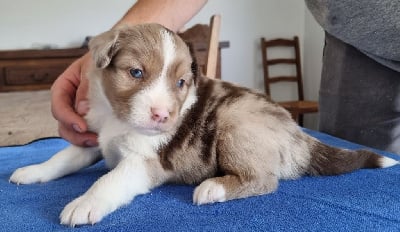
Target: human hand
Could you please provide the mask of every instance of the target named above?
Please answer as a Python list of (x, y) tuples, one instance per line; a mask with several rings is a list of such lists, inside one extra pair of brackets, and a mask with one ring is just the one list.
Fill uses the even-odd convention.
[(88, 82), (86, 75), (91, 59), (90, 54), (88, 53), (74, 62), (60, 75), (54, 83), (51, 89), (51, 108), (54, 118), (58, 120), (59, 124), (59, 135), (73, 144), (79, 146), (89, 147), (98, 145), (96, 134), (88, 131), (88, 126), (83, 117), (89, 109), (87, 98)]

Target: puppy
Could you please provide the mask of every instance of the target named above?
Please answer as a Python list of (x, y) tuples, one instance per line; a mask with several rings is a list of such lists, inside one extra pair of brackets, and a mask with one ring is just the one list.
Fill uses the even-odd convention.
[(90, 40), (90, 50), (94, 61), (89, 76), (90, 81), (89, 94), (90, 110), (86, 117), (91, 130), (98, 133), (99, 147), (89, 148), (70, 146), (56, 154), (46, 162), (18, 169), (10, 176), (10, 181), (19, 184), (28, 184), (53, 180), (77, 171), (93, 164), (103, 158), (111, 170), (94, 183), (86, 193), (74, 200), (65, 207), (60, 216), (61, 223), (71, 226), (96, 223), (119, 207), (130, 202), (135, 196), (149, 192), (153, 188), (167, 182), (191, 184), (200, 184), (194, 191), (193, 202), (199, 205), (270, 193), (277, 189), (279, 179), (293, 179), (305, 175), (334, 175), (348, 172), (361, 168), (377, 168), (395, 165), (397, 161), (365, 150), (351, 151), (328, 146), (302, 132), (286, 110), (274, 103), (266, 96), (226, 82), (199, 77), (189, 49), (182, 39), (172, 32), (157, 24), (145, 24), (114, 29)]

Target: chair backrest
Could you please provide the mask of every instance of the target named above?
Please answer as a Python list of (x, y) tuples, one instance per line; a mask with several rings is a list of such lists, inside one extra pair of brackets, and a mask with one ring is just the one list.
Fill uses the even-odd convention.
[(210, 78), (216, 78), (217, 74), (217, 66), (219, 47), (219, 36), (220, 32), (221, 16), (219, 15), (214, 15), (211, 17), (210, 24), (210, 35), (208, 44), (207, 63), (205, 73), (206, 71), (206, 76)]
[[(301, 63), (299, 43), (298, 37), (296, 36), (292, 39), (288, 39), (278, 38), (280, 39), (266, 40), (265, 38), (261, 38), (262, 59), (264, 72), (264, 81), (266, 94), (271, 95), (270, 86), (271, 84), (279, 82), (296, 82), (298, 90), (298, 100), (304, 100), (303, 85), (302, 80)], [(296, 65), (296, 74), (292, 76), (276, 76), (272, 77), (270, 76), (269, 67), (275, 65)], [(273, 47), (292, 47), (294, 50), (294, 58), (268, 58), (268, 49)]]
[(200, 75), (206, 76), (210, 78), (220, 78), (220, 63), (219, 42), (219, 38), (221, 18), (220, 15), (213, 15), (210, 20), (210, 24), (197, 24), (190, 28), (179, 34), (185, 41), (191, 45), (200, 71)]

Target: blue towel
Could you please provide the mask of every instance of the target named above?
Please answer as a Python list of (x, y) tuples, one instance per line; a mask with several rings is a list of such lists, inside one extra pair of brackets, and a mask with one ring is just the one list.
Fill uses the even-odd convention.
[[(61, 139), (53, 138), (36, 141), (28, 145), (0, 148), (0, 231), (159, 231), (323, 231), (400, 231), (400, 165), (385, 169), (364, 169), (346, 175), (323, 177), (304, 177), (297, 180), (281, 181), (278, 190), (271, 194), (209, 205), (197, 206), (192, 204), (192, 194), (195, 186), (167, 185), (154, 189), (150, 193), (136, 197), (134, 201), (105, 217), (100, 223), (93, 225), (86, 225), (73, 229), (59, 224), (58, 216), (65, 205), (83, 193), (101, 176), (107, 173), (104, 162), (100, 162), (75, 174), (48, 183), (18, 186), (7, 182), (11, 174), (18, 167), (44, 161), (69, 144)], [(310, 130), (304, 130), (308, 133), (333, 146), (355, 149), (361, 146)], [(377, 151), (384, 155), (399, 160), (398, 156), (384, 152)]]

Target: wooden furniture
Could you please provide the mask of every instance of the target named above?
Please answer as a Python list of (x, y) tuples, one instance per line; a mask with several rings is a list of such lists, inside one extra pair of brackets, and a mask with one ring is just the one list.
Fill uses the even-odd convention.
[(213, 15), (210, 20), (210, 24), (197, 24), (190, 28), (180, 33), (179, 32), (179, 36), (192, 47), (193, 52), (200, 70), (200, 74), (207, 77), (221, 79), (221, 49), (230, 47), (228, 41), (219, 42), (220, 20), (221, 20), (219, 15)]
[(88, 51), (86, 48), (76, 48), (72, 49), (62, 49), (40, 50), (24, 50), (4, 51), (0, 51), (0, 92), (30, 90), (49, 89), (54, 81), (73, 61), (80, 57)]
[(205, 75), (210, 78), (216, 78), (217, 72), (218, 55), (219, 43), (219, 37), (221, 20), (221, 16), (219, 15), (214, 15), (211, 17), (210, 24), (210, 34), (208, 42), (207, 60), (206, 64)]
[[(20, 50), (0, 51), (0, 92), (34, 90), (49, 89), (57, 77), (75, 60), (85, 54), (89, 50), (86, 48), (73, 48), (71, 49), (58, 49), (36, 50)], [(212, 78), (221, 78), (221, 49), (229, 47), (229, 41), (219, 42), (220, 16), (212, 16), (210, 25), (206, 25), (198, 24), (182, 33), (179, 34), (184, 40), (192, 45), (194, 54), (202, 75), (206, 75)]]
[[(265, 38), (261, 38), (262, 59), (264, 72), (264, 78), (265, 88), (266, 94), (271, 95), (270, 86), (271, 84), (279, 82), (293, 82), (297, 84), (298, 93), (298, 97), (295, 101), (277, 102), (282, 106), (288, 110), (292, 115), (293, 119), (295, 119), (299, 124), (299, 125), (303, 126), (303, 114), (308, 113), (318, 112), (318, 102), (312, 101), (308, 101), (304, 100), (303, 86), (302, 79), (301, 63), (300, 54), (299, 41), (297, 35), (292, 39), (282, 39), (282, 38), (270, 40), (266, 40)], [(296, 74), (293, 76), (278, 76), (270, 77), (269, 67), (275, 65), (296, 65)], [(268, 49), (274, 47), (290, 47), (294, 49), (294, 58), (272, 58), (274, 59), (268, 57)]]

